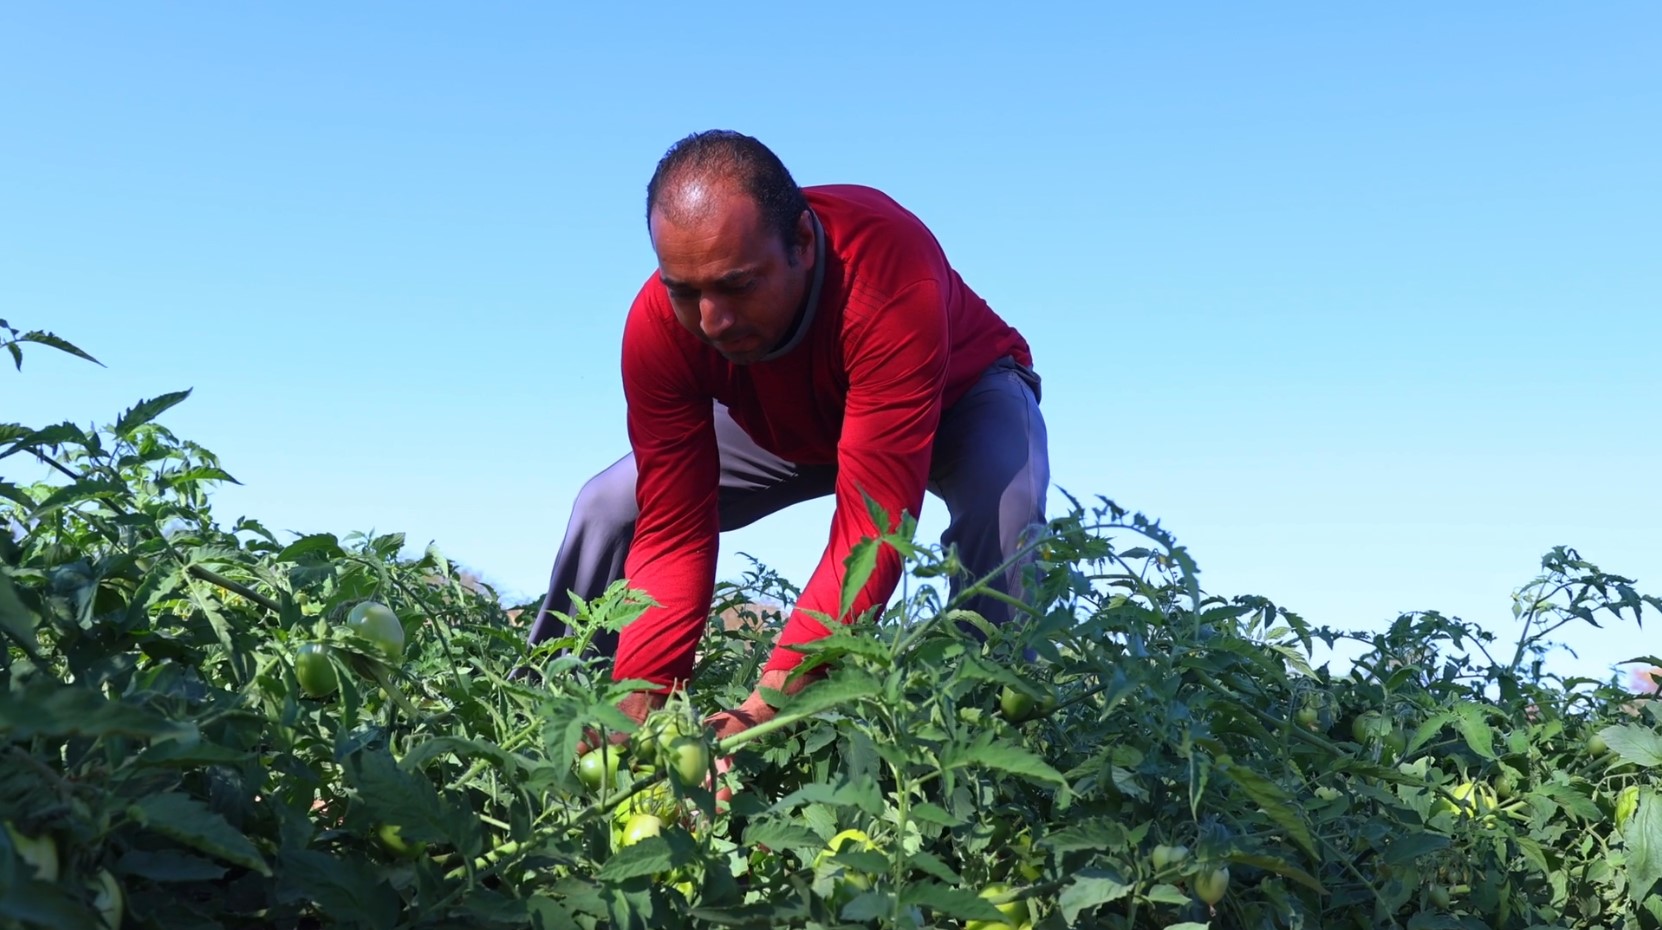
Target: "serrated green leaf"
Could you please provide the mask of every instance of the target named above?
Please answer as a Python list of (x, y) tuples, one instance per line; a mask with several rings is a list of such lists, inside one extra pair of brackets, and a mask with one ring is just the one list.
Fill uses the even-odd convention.
[(23, 649), (32, 658), (40, 660), (39, 644), (36, 635), (39, 617), (22, 602), (8, 573), (0, 569), (0, 629)]
[(839, 617), (847, 617), (853, 604), (875, 570), (880, 542), (867, 539), (856, 544), (844, 563), (845, 573), (841, 589), (841, 599)]
[(16, 440), (11, 447), (0, 453), (0, 458), (4, 458), (17, 452), (45, 446), (56, 446), (71, 442), (85, 447), (90, 442), (87, 434), (77, 426), (71, 423), (60, 423), (34, 431)]
[(1228, 862), (1237, 863), (1281, 875), (1293, 880), (1319, 894), (1325, 895), (1327, 891), (1319, 880), (1304, 870), (1273, 856), (1235, 853), (1226, 857)]
[(389, 930), (396, 924), (402, 902), (397, 894), (366, 860), (337, 858), (314, 850), (285, 848), (281, 855), (280, 885), (286, 895), (315, 903), (332, 921), (347, 925)]
[(1005, 917), (990, 901), (973, 891), (936, 882), (919, 882), (909, 884), (903, 888), (899, 897), (902, 906), (918, 906), (941, 915), (953, 917), (963, 920), (977, 920), (1002, 921)]
[(1219, 763), (1219, 771), (1236, 783), (1256, 803), (1261, 807), (1274, 823), (1278, 826), (1312, 858), (1319, 858), (1313, 836), (1284, 791), (1260, 774), (1246, 767), (1229, 763)]
[(140, 426), (150, 422), (162, 413), (189, 397), (192, 390), (187, 389), (182, 391), (172, 392), (140, 402), (128, 410), (119, 418), (112, 431), (117, 436), (125, 440), (132, 440), (133, 432)]
[(938, 879), (950, 885), (958, 885), (963, 883), (963, 877), (938, 857), (926, 850), (920, 850), (907, 856), (907, 862), (915, 869)]
[(75, 345), (52, 333), (37, 330), (28, 332), (17, 338), (17, 342), (33, 343), (48, 346), (99, 365), (105, 367), (103, 363)]
[(316, 555), (326, 560), (344, 559), (345, 553), (336, 535), (327, 533), (305, 535), (289, 544), (278, 553), (276, 560), (282, 562), (298, 561), (302, 557), (308, 555)]
[(1191, 901), (1190, 896), (1178, 887), (1168, 883), (1159, 883), (1147, 892), (1146, 898), (1150, 903), (1170, 905), (1176, 907), (1187, 906)]
[(1455, 717), (1454, 724), (1464, 739), (1469, 748), (1483, 758), (1491, 760), (1497, 758), (1493, 745), (1493, 731), (1487, 721), (1484, 710), (1481, 706), (1469, 701), (1463, 701), (1454, 708)]
[(1406, 864), (1448, 847), (1451, 843), (1447, 836), (1426, 832), (1405, 832), (1391, 837), (1383, 852), (1383, 860), (1392, 867)]
[(804, 826), (780, 820), (770, 819), (750, 823), (744, 833), (744, 845), (748, 847), (763, 846), (773, 850), (794, 849), (814, 849), (824, 846), (824, 841), (818, 833)]
[(1078, 926), (1081, 913), (1121, 899), (1132, 891), (1133, 886), (1121, 880), (1117, 875), (1104, 870), (1087, 868), (1079, 871), (1074, 878), (1062, 891), (1058, 899), (1058, 905), (1068, 926)]
[(205, 804), (187, 795), (175, 792), (145, 796), (128, 807), (129, 814), (153, 831), (214, 857), (253, 870), (266, 877), (272, 876), (272, 870), (247, 837)]
[(673, 869), (694, 852), (693, 840), (682, 831), (669, 831), (658, 835), (648, 836), (618, 850), (603, 864), (596, 877), (605, 882), (622, 882), (634, 877), (648, 876)]
[(1648, 791), (1641, 793), (1636, 811), (1620, 831), (1627, 850), (1626, 866), (1629, 882), (1629, 893), (1634, 901), (1644, 900), (1657, 882), (1662, 879), (1662, 806), (1656, 793)]
[(130, 850), (122, 856), (119, 865), (120, 872), (159, 882), (206, 882), (217, 881), (225, 875), (227, 868), (210, 860), (177, 850)]
[(850, 669), (835, 673), (823, 681), (817, 682), (787, 698), (780, 692), (770, 690), (763, 695), (771, 701), (778, 700), (776, 718), (804, 718), (841, 705), (848, 704), (881, 694), (881, 686), (873, 677), (861, 671)]
[(1650, 729), (1630, 724), (1611, 725), (1599, 731), (1599, 735), (1605, 740), (1608, 748), (1622, 760), (1646, 768), (1662, 767), (1662, 736)]
[(969, 822), (964, 819), (953, 815), (938, 805), (931, 802), (921, 802), (910, 809), (911, 816), (916, 821), (950, 828), (954, 828)]
[(1038, 783), (1054, 785), (1061, 792), (1068, 792), (1069, 786), (1064, 776), (1041, 757), (1024, 748), (1003, 742), (993, 743), (991, 734), (985, 734), (972, 743), (949, 746), (941, 757), (941, 768), (945, 770), (974, 766), (1004, 771)]
[(27, 519), (32, 522), (67, 506), (87, 500), (99, 499), (124, 498), (128, 493), (128, 487), (122, 482), (94, 479), (76, 481), (59, 489), (44, 500), (30, 513)]

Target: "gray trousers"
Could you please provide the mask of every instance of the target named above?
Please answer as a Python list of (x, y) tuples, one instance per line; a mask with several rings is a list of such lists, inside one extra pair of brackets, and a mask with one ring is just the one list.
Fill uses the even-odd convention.
[[(1047, 430), (1039, 409), (1040, 379), (1031, 369), (1004, 358), (990, 367), (966, 395), (944, 412), (934, 445), (927, 489), (946, 503), (950, 522), (940, 538), (944, 546), (957, 545), (960, 560), (974, 579), (987, 575), (1021, 548), (1034, 524), (1044, 525), (1049, 476)], [(566, 534), (555, 559), (548, 590), (528, 633), (531, 645), (568, 632), (555, 612), (571, 613), (570, 591), (589, 601), (622, 576), (637, 516), (635, 460), (630, 452), (587, 482), (575, 500)], [(715, 423), (720, 459), (719, 518), (721, 531), (737, 529), (794, 504), (834, 494), (836, 465), (797, 465), (760, 448), (717, 403)], [(1012, 608), (993, 598), (980, 596), (963, 605), (1000, 624), (1009, 620)], [(1019, 597), (1021, 563), (990, 585)], [(594, 638), (594, 648), (608, 657), (615, 655), (617, 635), (603, 632)], [(953, 577), (948, 592), (955, 595), (963, 583)]]

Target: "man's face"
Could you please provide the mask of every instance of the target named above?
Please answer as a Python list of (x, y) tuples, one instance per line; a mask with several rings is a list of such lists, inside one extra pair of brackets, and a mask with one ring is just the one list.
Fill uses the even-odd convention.
[(681, 324), (732, 362), (743, 364), (757, 361), (781, 341), (800, 307), (813, 269), (812, 228), (805, 213), (789, 248), (766, 224), (751, 197), (729, 184), (691, 181), (667, 196), (678, 198), (670, 219), (662, 209), (653, 210), (650, 230), (663, 281), (674, 312)]

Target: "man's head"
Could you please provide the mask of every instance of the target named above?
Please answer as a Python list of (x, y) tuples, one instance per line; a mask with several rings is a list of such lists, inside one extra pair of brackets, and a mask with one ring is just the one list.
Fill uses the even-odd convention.
[(676, 315), (682, 325), (734, 362), (746, 363), (763, 357), (786, 336), (805, 296), (814, 267), (813, 230), (804, 195), (780, 160), (756, 139), (737, 133), (717, 130), (690, 135), (676, 143), (661, 160), (648, 186), (647, 220), (662, 279)]

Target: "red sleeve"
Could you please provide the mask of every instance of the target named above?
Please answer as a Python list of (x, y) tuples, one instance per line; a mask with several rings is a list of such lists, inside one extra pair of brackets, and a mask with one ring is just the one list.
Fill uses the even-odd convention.
[(627, 428), (638, 471), (636, 497), (640, 512), (623, 571), (631, 587), (642, 590), (659, 603), (622, 629), (613, 669), (614, 680), (637, 678), (653, 681), (664, 691), (689, 680), (713, 595), (719, 528), (718, 508), (719, 460), (713, 425), (712, 400), (698, 388), (689, 357), (666, 322), (641, 309), (631, 313), (625, 327), (622, 375), (627, 408)]
[(818, 612), (847, 622), (871, 606), (884, 604), (899, 582), (901, 558), (891, 547), (881, 547), (875, 569), (852, 603), (850, 616), (838, 618), (846, 560), (861, 539), (878, 535), (862, 493), (869, 494), (889, 516), (893, 530), (903, 510), (917, 518), (923, 502), (947, 370), (949, 338), (946, 309), (937, 284), (933, 280), (911, 285), (871, 313), (846, 336), (847, 402), (837, 454), (838, 472), (835, 488), (835, 506), (827, 548), (778, 639), (766, 670), (792, 670), (804, 657), (788, 646), (824, 637), (828, 629), (810, 612)]

